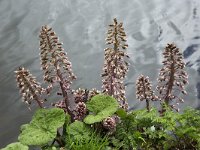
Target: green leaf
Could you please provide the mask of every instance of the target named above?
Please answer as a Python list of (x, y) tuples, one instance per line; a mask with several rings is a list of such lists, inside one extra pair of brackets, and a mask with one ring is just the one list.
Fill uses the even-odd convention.
[(53, 108), (51, 109), (39, 109), (34, 115), (32, 121), (28, 124), (22, 126), (21, 129), (21, 133), (18, 138), (21, 143), (27, 145), (43, 145), (47, 143), (55, 138), (57, 133), (57, 129), (63, 125), (65, 120), (65, 114), (63, 110), (58, 108)]
[(119, 108), (116, 113), (120, 118), (125, 118), (127, 115), (126, 111), (124, 109), (120, 108)]
[(16, 143), (12, 143), (6, 146), (5, 148), (1, 149), (2, 150), (28, 150), (29, 149), (28, 146), (24, 145), (19, 142), (14, 142)]
[(86, 105), (87, 105), (87, 109), (92, 112), (96, 114), (109, 107), (112, 107), (110, 108), (115, 109), (115, 113), (117, 108), (118, 108), (118, 104), (117, 100), (110, 96), (108, 95), (100, 94), (98, 95), (97, 95), (93, 97), (92, 98)]
[(84, 120), (84, 122), (88, 124), (92, 124), (96, 122), (99, 122), (108, 117), (114, 114), (117, 110), (119, 106), (117, 100), (112, 97), (107, 95), (100, 94), (95, 96), (90, 100), (90, 101), (86, 103), (87, 107), (87, 109), (93, 114), (88, 115)]
[[(106, 117), (98, 115), (94, 116), (95, 115), (88, 115), (84, 120), (85, 123), (89, 124), (93, 124), (97, 122), (101, 122), (105, 117), (106, 119)], [(106, 116), (107, 116), (107, 115), (106, 114)], [(108, 114), (108, 116), (109, 116), (109, 115)]]
[(76, 140), (89, 139), (90, 139), (90, 136), (92, 133), (91, 129), (84, 123), (80, 121), (76, 121), (72, 123), (68, 126), (68, 134), (73, 136)]

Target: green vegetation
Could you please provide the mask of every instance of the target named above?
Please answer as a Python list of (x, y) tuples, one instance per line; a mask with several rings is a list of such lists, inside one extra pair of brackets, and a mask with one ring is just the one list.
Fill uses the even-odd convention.
[(21, 143), (27, 145), (43, 145), (47, 143), (56, 137), (58, 127), (59, 128), (63, 126), (65, 119), (65, 115), (62, 109), (54, 108), (50, 109), (39, 109), (35, 114), (33, 117), (32, 121), (28, 124), (23, 125), (21, 128), (21, 133), (18, 138)]
[[(73, 90), (71, 87), (72, 81), (76, 79), (73, 73), (71, 64), (55, 33), (47, 26), (43, 26), (40, 33), (40, 50), (41, 64), (44, 75), (44, 80), (48, 86), (44, 88), (29, 71), (22, 67), (15, 72), (18, 86), (24, 102), (30, 107), (33, 102), (36, 102), (39, 108), (34, 115), (30, 123), (21, 126), (21, 132), (16, 143), (10, 144), (1, 150), (28, 150), (31, 146), (46, 150), (146, 150), (200, 150), (200, 111), (192, 108), (188, 108), (179, 114), (178, 104), (184, 102), (179, 93), (186, 94), (184, 86), (188, 83), (187, 78), (187, 74), (184, 70), (185, 66), (182, 54), (175, 44), (168, 44), (164, 50), (163, 55), (164, 59), (162, 67), (159, 74), (156, 92), (153, 91), (149, 77), (140, 75), (136, 81), (136, 99), (146, 102), (146, 109), (128, 111), (128, 104), (125, 95), (125, 91), (124, 80), (128, 71), (128, 64), (127, 60), (129, 57), (125, 51), (128, 46), (126, 43), (126, 35), (123, 27), (123, 23), (119, 23), (114, 18), (114, 23), (109, 25), (108, 34), (106, 40), (108, 46), (105, 50), (105, 58), (102, 75), (102, 91), (82, 89)], [(55, 86), (58, 90), (57, 95), (60, 100), (50, 106), (44, 106)], [(150, 105), (155, 101), (160, 102), (160, 108), (155, 108)]]
[(89, 124), (93, 124), (97, 122), (101, 122), (102, 120), (107, 118), (108, 117), (113, 115), (117, 110), (119, 106), (116, 100), (112, 97), (100, 94), (95, 96), (90, 100), (90, 101), (86, 103), (87, 108), (92, 114), (87, 115), (84, 120), (85, 123)]
[(200, 111), (191, 108), (187, 108), (182, 114), (168, 110), (161, 116), (155, 108), (150, 110), (150, 113), (146, 110), (139, 110), (128, 113), (125, 117), (121, 118), (121, 123), (118, 124), (114, 137), (113, 145), (120, 147), (123, 149), (142, 149), (169, 150), (179, 149), (184, 150), (194, 150), (200, 148), (200, 127), (199, 129), (200, 121)]

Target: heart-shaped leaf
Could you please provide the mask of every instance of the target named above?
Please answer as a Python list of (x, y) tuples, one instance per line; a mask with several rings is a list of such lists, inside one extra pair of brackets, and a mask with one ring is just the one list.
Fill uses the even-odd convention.
[(95, 96), (90, 100), (90, 101), (86, 103), (87, 109), (93, 114), (88, 115), (84, 120), (84, 122), (88, 124), (92, 124), (96, 122), (99, 122), (108, 117), (113, 115), (117, 110), (119, 106), (117, 100), (112, 97), (107, 95), (100, 94)]
[(32, 121), (28, 124), (22, 126), (21, 129), (21, 133), (18, 138), (21, 143), (27, 145), (43, 145), (47, 143), (56, 137), (57, 131), (57, 129), (63, 125), (65, 120), (65, 114), (63, 110), (58, 108), (53, 108), (51, 109), (39, 109), (34, 115)]
[(82, 140), (90, 139), (90, 137), (92, 133), (91, 129), (84, 123), (80, 121), (76, 121), (72, 123), (68, 126), (68, 132), (70, 136), (71, 134), (74, 138), (75, 139), (79, 141)]

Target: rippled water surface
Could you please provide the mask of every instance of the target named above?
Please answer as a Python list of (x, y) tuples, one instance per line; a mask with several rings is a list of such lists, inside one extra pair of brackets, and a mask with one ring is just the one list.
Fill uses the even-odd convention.
[(163, 49), (168, 42), (175, 42), (184, 53), (185, 61), (187, 64), (187, 70), (189, 74), (189, 86), (187, 86), (188, 95), (184, 97), (185, 103), (181, 107), (189, 106), (196, 107), (200, 107), (200, 46), (200, 4), (199, 0), (109, 0), (58, 0), (48, 0), (44, 1), (34, 0), (0, 0), (0, 98), (1, 102), (0, 109), (0, 148), (8, 144), (8, 143), (16, 141), (19, 131), (20, 125), (29, 122), (34, 111), (30, 112), (25, 105), (21, 101), (16, 84), (14, 76), (14, 70), (21, 65), (27, 68), (36, 76), (39, 81), (42, 81), (42, 73), (40, 69), (38, 33), (42, 25), (47, 24), (53, 27), (63, 44), (73, 65), (73, 69), (78, 78), (73, 85), (74, 88), (82, 87), (90, 89), (91, 87), (101, 88), (101, 79), (100, 75), (103, 62), (103, 50), (105, 47), (105, 34), (107, 29), (107, 25), (110, 24), (113, 18), (117, 17), (119, 21), (123, 21), (129, 44), (128, 52), (131, 58), (130, 60), (131, 66), (127, 78), (125, 82), (127, 86), (127, 95), (130, 105), (140, 109), (144, 104), (135, 99), (135, 80), (139, 74), (148, 75), (155, 86), (159, 68), (161, 67), (161, 53)]

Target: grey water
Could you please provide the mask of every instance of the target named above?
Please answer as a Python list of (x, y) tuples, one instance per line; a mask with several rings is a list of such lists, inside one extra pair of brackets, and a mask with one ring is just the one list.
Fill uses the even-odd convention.
[(20, 125), (27, 123), (31, 120), (35, 107), (33, 106), (31, 112), (21, 100), (15, 81), (14, 72), (19, 66), (23, 66), (30, 70), (33, 75), (37, 77), (38, 81), (42, 82), (42, 71), (40, 70), (39, 47), (39, 40), (38, 36), (41, 26), (46, 24), (52, 27), (59, 37), (60, 41), (64, 43), (63, 47), (68, 54), (69, 59), (72, 63), (74, 72), (78, 78), (73, 84), (74, 89), (81, 87), (89, 89), (95, 87), (101, 91), (101, 78), (100, 76), (102, 69), (104, 53), (106, 32), (108, 24), (112, 23), (112, 19), (116, 17), (119, 21), (123, 21), (129, 46), (128, 51), (131, 66), (125, 82), (127, 86), (126, 90), (127, 98), (131, 107), (135, 109), (144, 107), (145, 104), (135, 99), (135, 80), (141, 74), (148, 76), (153, 83), (153, 87), (156, 87), (158, 72), (162, 65), (161, 63), (162, 59), (161, 54), (167, 43), (174, 42), (181, 49), (184, 54), (186, 65), (186, 69), (189, 75), (189, 84), (186, 89), (189, 95), (183, 97), (185, 102), (179, 105), (181, 109), (187, 106), (200, 108), (200, 0), (108, 0), (61, 0), (57, 1), (53, 0), (0, 0), (0, 105), (0, 147), (3, 147), (12, 142), (17, 141), (17, 137), (19, 133)]

